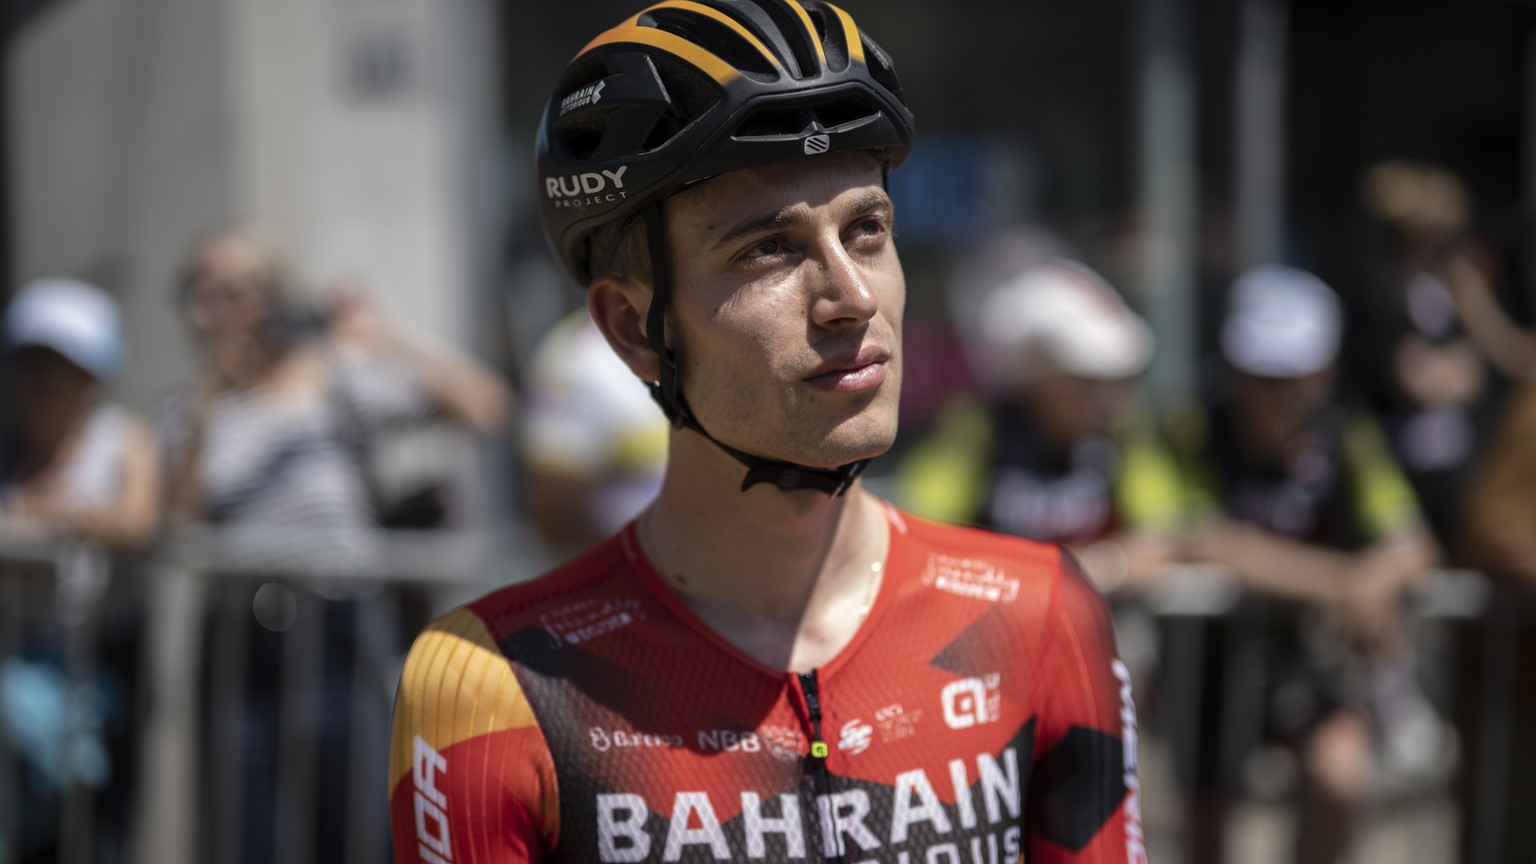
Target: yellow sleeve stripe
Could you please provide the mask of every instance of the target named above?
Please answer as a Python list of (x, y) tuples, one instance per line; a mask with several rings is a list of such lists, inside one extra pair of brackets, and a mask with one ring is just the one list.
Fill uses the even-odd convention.
[(473, 737), (536, 725), (536, 718), (507, 660), (500, 652), (481, 618), (461, 608), (433, 622), (417, 639), (408, 656), (402, 675), (395, 711), (391, 758), (391, 787), (412, 771), (416, 737), (422, 738), (433, 750), (440, 751)]
[(863, 64), (867, 64), (858, 30), (850, 15), (840, 8), (827, 3), (828, 8), (835, 14), (841, 23), (844, 33), (849, 57), (854, 61)]
[(635, 17), (600, 35), (586, 45), (577, 56), (581, 56), (602, 45), (620, 43), (632, 43), (648, 45), (675, 55), (705, 72), (724, 87), (741, 75), (737, 69), (713, 54), (676, 35), (650, 27), (639, 26)]

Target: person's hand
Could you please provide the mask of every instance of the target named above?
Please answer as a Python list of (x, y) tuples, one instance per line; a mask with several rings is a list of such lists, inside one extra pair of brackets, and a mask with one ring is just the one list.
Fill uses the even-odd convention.
[(328, 298), (329, 336), (338, 347), (369, 352), (383, 352), (395, 346), (398, 334), (371, 295), (366, 285), (358, 278), (336, 280), (331, 287)]
[(1400, 586), (1390, 573), (1366, 566), (1341, 583), (1336, 600), (1325, 610), (1350, 648), (1366, 658), (1379, 658), (1391, 655), (1401, 647), (1406, 636)]
[(68, 512), (60, 505), (56, 496), (47, 490), (31, 489), (22, 489), (8, 496), (4, 512), (7, 530), (11, 533), (32, 537), (49, 538), (69, 532)]
[(1417, 335), (1410, 335), (1399, 341), (1393, 352), (1392, 361), (1394, 376), (1402, 390), (1418, 405), (1431, 408), (1468, 404), (1482, 392), (1486, 375), (1481, 358), (1468, 342), (1458, 340), (1442, 346), (1432, 345)]
[(1118, 591), (1139, 592), (1153, 587), (1167, 568), (1180, 561), (1178, 543), (1168, 535), (1150, 532), (1135, 532), (1102, 539), (1077, 550), (1079, 560), (1087, 574), (1101, 593), (1108, 594)]
[(1245, 559), (1249, 536), (1253, 533), (1253, 529), (1222, 517), (1201, 520), (1180, 536), (1172, 553), (1176, 559), (1188, 563), (1209, 564), (1238, 570)]
[(1405, 614), (1402, 603), (1406, 591), (1424, 567), (1423, 554), (1413, 543), (1402, 542), (1381, 545), (1358, 555), (1353, 566), (1341, 578), (1334, 598), (1326, 610), (1350, 645), (1367, 657), (1386, 656), (1400, 648), (1405, 638)]

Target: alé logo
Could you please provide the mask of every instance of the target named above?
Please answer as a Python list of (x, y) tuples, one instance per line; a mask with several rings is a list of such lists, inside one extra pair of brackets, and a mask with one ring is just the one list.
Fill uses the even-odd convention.
[(981, 677), (972, 677), (952, 682), (945, 686), (941, 694), (941, 700), (945, 722), (952, 729), (963, 729), (996, 721), (1001, 719), (1000, 675), (994, 672)]

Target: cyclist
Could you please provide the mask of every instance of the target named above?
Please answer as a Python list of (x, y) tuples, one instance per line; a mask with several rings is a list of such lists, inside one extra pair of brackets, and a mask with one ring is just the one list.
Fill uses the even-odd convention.
[(595, 38), (566, 68), (545, 110), (537, 151), (546, 235), (567, 270), (585, 286), (598, 329), (671, 420), (668, 467), (657, 500), (620, 533), (538, 580), (506, 587), (437, 620), (416, 642), (401, 678), (392, 755), (392, 823), (399, 862), (749, 860), (1118, 862), (1142, 859), (1134, 710), (1103, 602), (1060, 548), (914, 519), (879, 501), (857, 482), (864, 465), (893, 445), (902, 362), (903, 272), (892, 241), (894, 209), (883, 182), (911, 148), (912, 122), (889, 58), (840, 8), (818, 0), (666, 0)]

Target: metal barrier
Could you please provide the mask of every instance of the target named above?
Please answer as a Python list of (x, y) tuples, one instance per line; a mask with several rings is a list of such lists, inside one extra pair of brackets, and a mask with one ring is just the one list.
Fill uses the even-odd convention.
[[(201, 530), (182, 530), (163, 544), (148, 572), (143, 670), (150, 709), (139, 735), (138, 807), (128, 860), (172, 864), (200, 861), (385, 862), (387, 843), (387, 722), (400, 659), (415, 630), (399, 625), (402, 590), (427, 588), (438, 592), (432, 611), (439, 611), (496, 586), (532, 577), (552, 565), (534, 538), (515, 531), (498, 537), (434, 533), (371, 535), (322, 565), (294, 560), (294, 540)], [(105, 558), (83, 547), (0, 536), (0, 662), (18, 655), (31, 591), (52, 592), (52, 613), (65, 641), (66, 677), (76, 685), (90, 679)], [(1219, 571), (1188, 567), (1145, 599), (1145, 607), (1161, 619), (1219, 619), (1231, 615), (1240, 593)], [(367, 723), (347, 722), (345, 779), (338, 788), (322, 777), (320, 735), (327, 714), (326, 651), (336, 647), (349, 667), (346, 718), (370, 717)], [(1421, 616), (1451, 622), (1485, 615), (1489, 602), (1488, 584), (1474, 572), (1439, 572), (1414, 599)], [(66, 791), (59, 833), (60, 862), (90, 861), (92, 822), (89, 791), (76, 784)], [(0, 864), (14, 863), (18, 793), (13, 744), (0, 721)], [(284, 698), (258, 705), (250, 634), (253, 624), (264, 629)], [(249, 716), (260, 707), (271, 722), (258, 746), (272, 746), (274, 773), (258, 782), (248, 776)], [(251, 836), (250, 795), (265, 783), (276, 789), (271, 837)], [(344, 821), (341, 837), (322, 858), (311, 838), (320, 817)], [(1500, 740), (1502, 714), (1495, 705), (1485, 718), (1484, 752), (1463, 757), (1487, 759)], [(340, 595), (357, 607), (350, 624), (325, 614)], [(1479, 800), (1498, 799), (1498, 771), (1482, 773)], [(1474, 816), (1480, 821), (1505, 818), (1496, 806)], [(5, 578), (17, 568), (32, 569), (32, 579)], [(1191, 651), (1191, 645), (1169, 644), (1165, 651)]]
[(17, 688), (16, 679), (28, 671), (17, 660), (23, 656), (29, 618), (39, 617), (34, 610), (44, 610), (62, 658), (62, 719), (53, 742), (12, 741), (12, 724), (0, 710), (0, 862), (20, 860), (22, 794), (18, 745), (56, 745), (59, 758), (60, 806), (56, 846), (61, 864), (83, 864), (89, 860), (93, 841), (93, 795), (82, 778), (78, 740), (90, 730), (85, 728), (94, 709), (85, 695), (95, 676), (97, 618), (108, 579), (108, 558), (96, 548), (72, 543), (52, 543), (36, 537), (10, 537), (0, 542), (0, 708), (4, 708), (3, 693)]
[[(150, 605), (150, 677), (157, 704), (143, 735), (145, 807), (136, 859), (174, 864), (199, 860), (263, 860), (253, 849), (270, 848), (270, 860), (306, 864), (316, 856), (315, 826), (322, 813), (345, 822), (340, 848), (330, 847), (333, 860), (380, 862), (386, 861), (389, 707), (403, 654), (416, 629), (399, 627), (401, 591), (411, 588), (437, 589), (435, 612), (496, 586), (529, 578), (551, 566), (536, 538), (515, 532), (494, 537), (436, 532), (396, 532), (351, 538), (346, 554), (316, 566), (292, 559), (293, 539), (201, 530), (179, 532), (160, 557)], [(246, 775), (245, 751), (270, 743), (276, 748), (275, 776), (263, 779), (277, 790), (274, 837), (246, 837), (250, 811), (241, 798), (260, 793), (263, 784)], [(258, 626), (278, 634), (281, 697), (258, 707), (249, 654), (253, 615)], [(348, 706), (339, 710), (326, 676), (340, 671), (326, 664), (327, 648), (336, 648), (334, 609), (343, 596), (353, 612), (339, 654), (350, 658)], [(342, 789), (328, 787), (334, 778), (320, 769), (325, 731), (336, 711), (362, 721), (346, 723), (346, 780)], [(209, 622), (210, 668), (204, 695), (190, 669), (205, 621)], [(263, 708), (276, 710), (265, 741), (252, 742), (246, 725)], [(207, 701), (207, 720), (199, 729), (200, 699)], [(198, 812), (207, 813), (204, 825), (193, 824)]]

